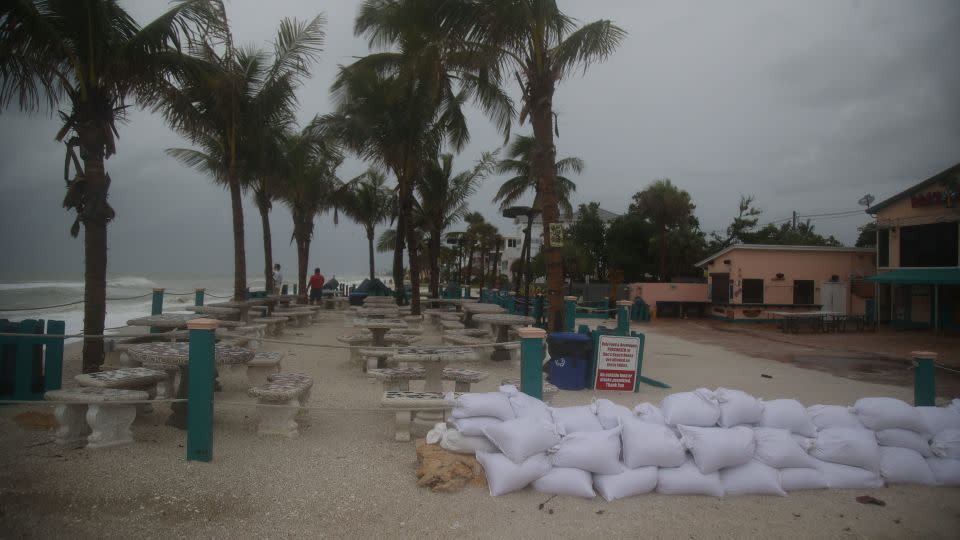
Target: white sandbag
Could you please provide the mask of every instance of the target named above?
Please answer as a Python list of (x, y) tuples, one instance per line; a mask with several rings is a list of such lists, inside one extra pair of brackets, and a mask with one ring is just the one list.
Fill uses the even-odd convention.
[(817, 430), (802, 404), (795, 400), (789, 399), (777, 399), (763, 402), (763, 411), (759, 427), (765, 427), (786, 429), (793, 433), (808, 437), (815, 437)]
[(938, 485), (945, 486), (960, 486), (960, 460), (934, 457), (929, 457), (926, 461)]
[(916, 451), (904, 448), (890, 447), (881, 447), (880, 473), (888, 485), (896, 483), (905, 484), (935, 485), (936, 481), (925, 459)]
[(532, 486), (535, 491), (545, 494), (588, 498), (592, 498), (596, 496), (593, 486), (592, 475), (584, 470), (573, 468), (554, 467), (550, 472), (533, 481)]
[(520, 391), (514, 385), (504, 385), (500, 387), (500, 391), (508, 396), (509, 402), (516, 418), (537, 417), (552, 421), (549, 412), (549, 407), (546, 403)]
[(666, 424), (666, 421), (661, 410), (655, 405), (646, 402), (637, 405), (634, 409), (634, 413), (638, 419), (648, 423), (662, 424)]
[(773, 495), (786, 496), (786, 492), (781, 487), (780, 475), (778, 470), (756, 460), (752, 460), (747, 463), (735, 467), (725, 468), (719, 472), (725, 495)]
[(666, 424), (673, 425), (683, 425), (703, 427), (709, 427), (716, 426), (720, 416), (720, 409), (716, 397), (713, 392), (705, 388), (701, 388), (691, 392), (684, 392), (672, 394), (662, 400), (659, 407), (665, 419)]
[(729, 428), (709, 428), (680, 425), (681, 443), (690, 451), (697, 466), (702, 473), (709, 474), (726, 467), (733, 467), (747, 463), (754, 457), (756, 445), (753, 429), (745, 426), (740, 426)]
[(562, 427), (564, 433), (568, 434), (578, 432), (593, 432), (602, 431), (603, 427), (597, 417), (589, 406), (575, 406), (571, 407), (551, 408), (552, 421)]
[(829, 488), (844, 489), (856, 489), (879, 488), (883, 487), (884, 483), (882, 478), (878, 472), (856, 467), (822, 461), (816, 462), (816, 468), (823, 473)]
[(901, 400), (887, 397), (860, 398), (851, 409), (866, 428), (876, 431), (895, 428), (906, 429), (917, 432), (923, 432), (927, 430), (919, 411), (912, 406)]
[(791, 438), (807, 453), (813, 441), (813, 438), (795, 434), (791, 433)]
[(960, 429), (956, 429), (950, 428), (939, 432), (930, 440), (930, 447), (933, 454), (937, 457), (953, 459), (960, 459)]
[(859, 428), (864, 427), (855, 414), (852, 412), (850, 407), (833, 405), (824, 405), (818, 404), (807, 408), (807, 412), (812, 422), (818, 430), (834, 427)]
[(596, 490), (607, 502), (619, 499), (651, 492), (656, 488), (658, 480), (658, 468), (653, 466), (634, 468), (625, 468), (621, 473), (606, 475), (594, 475), (593, 480)]
[(751, 425), (759, 423), (762, 416), (763, 408), (762, 403), (756, 398), (740, 390), (729, 389), (720, 387), (716, 390), (715, 394), (719, 404), (720, 410), (719, 425), (723, 427), (732, 427), (738, 425)]
[(787, 492), (818, 489), (827, 489), (828, 483), (823, 473), (819, 470), (815, 468), (788, 468), (779, 470), (782, 489)]
[(447, 393), (447, 401), (454, 403), (454, 408), (451, 413), (452, 418), (462, 418), (483, 416), (500, 418), (502, 420), (510, 420), (516, 418), (507, 396), (500, 392), (488, 392), (486, 393), (465, 393), (457, 398), (453, 398), (453, 393)]
[(667, 467), (676, 467), (682, 465), (686, 460), (686, 452), (680, 441), (671, 428), (665, 425), (649, 423), (636, 419), (624, 420), (621, 426), (622, 452), (624, 464), (630, 468), (635, 468), (648, 466)]
[(515, 463), (519, 463), (536, 454), (544, 452), (555, 445), (560, 441), (560, 434), (555, 425), (536, 418), (521, 418), (490, 425), (483, 428), (483, 434), (506, 456)]
[(591, 406), (594, 413), (604, 429), (612, 429), (620, 425), (620, 418), (630, 419), (635, 418), (634, 414), (628, 407), (614, 403), (607, 399), (595, 399)]
[(710, 474), (702, 474), (693, 460), (687, 460), (683, 465), (673, 468), (659, 468), (658, 473), (658, 481), (656, 489), (657, 493), (676, 495), (695, 495), (724, 496), (723, 486), (718, 471)]
[(620, 434), (621, 428), (595, 432), (578, 432), (566, 435), (558, 444), (548, 450), (551, 462), (554, 467), (566, 467), (575, 468), (598, 474), (615, 474), (623, 470), (620, 462), (621, 444)]
[(951, 407), (944, 407), (922, 406), (916, 408), (920, 414), (926, 428), (926, 432), (934, 435), (946, 429), (960, 429), (960, 411)]
[(819, 432), (808, 453), (818, 460), (865, 469), (872, 471), (878, 471), (880, 462), (880, 452), (874, 432), (864, 429), (840, 428), (827, 428)]
[(483, 467), (491, 496), (497, 496), (522, 489), (551, 470), (549, 460), (545, 454), (537, 454), (518, 464), (513, 462), (503, 454), (497, 453), (477, 452), (476, 459)]
[(466, 418), (455, 418), (451, 420), (452, 426), (465, 436), (484, 436), (482, 429), (487, 426), (502, 423), (503, 420), (493, 417), (470, 417)]
[(452, 452), (472, 455), (479, 451), (488, 452), (498, 452), (497, 447), (484, 436), (466, 436), (455, 429), (447, 429), (443, 433), (439, 443), (442, 448)]
[(896, 429), (887, 429), (875, 432), (877, 441), (880, 446), (905, 448), (913, 450), (925, 457), (929, 457), (933, 455), (930, 447), (928, 435), (918, 433), (913, 431), (894, 428)]
[(767, 465), (777, 469), (792, 468), (808, 468), (813, 467), (813, 460), (807, 453), (806, 449), (800, 446), (787, 429), (773, 428), (754, 428), (756, 444), (755, 459)]

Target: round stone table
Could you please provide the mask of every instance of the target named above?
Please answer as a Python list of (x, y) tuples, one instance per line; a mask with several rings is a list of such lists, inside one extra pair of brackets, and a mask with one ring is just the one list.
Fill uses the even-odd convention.
[[(534, 319), (529, 316), (506, 314), (482, 313), (474, 315), (473, 320), (476, 322), (490, 324), (494, 332), (497, 343), (503, 343), (508, 341), (509, 327), (514, 326), (533, 325)], [(494, 347), (491, 356), (491, 360), (497, 361), (510, 360), (510, 353), (508, 349)]]
[(400, 329), (408, 327), (407, 323), (401, 319), (381, 318), (383, 319), (356, 319), (352, 322), (355, 327), (369, 329), (373, 337), (371, 346), (382, 347), (386, 345), (385, 338), (386, 333), (392, 329)]
[(506, 308), (493, 304), (479, 303), (469, 304), (463, 305), (463, 309), (464, 315), (463, 319), (464, 325), (468, 328), (473, 327), (475, 322), (474, 316), (478, 314), (506, 314), (507, 312)]
[[(176, 393), (176, 399), (186, 399), (189, 379), (189, 343), (176, 342), (178, 343), (157, 342), (134, 345), (128, 349), (128, 354), (134, 361), (140, 361), (145, 367), (167, 368), (174, 367), (180, 370), (181, 378)], [(215, 363), (219, 366), (224, 366), (244, 364), (254, 358), (255, 352), (251, 350), (239, 347), (226, 345), (215, 345)], [(187, 403), (176, 402), (171, 404), (172, 414), (166, 423), (181, 429), (186, 429), (187, 421)]]
[[(443, 370), (447, 363), (455, 361), (472, 361), (478, 358), (476, 350), (472, 348), (444, 346), (426, 346), (418, 347), (399, 348), (392, 356), (394, 361), (416, 363), (422, 365), (425, 370), (425, 392), (442, 392), (442, 378)], [(439, 422), (443, 422), (444, 416), (442, 412), (432, 411), (419, 411), (414, 419), (415, 423), (430, 427)]]
[(127, 321), (127, 325), (132, 326), (145, 326), (165, 330), (185, 329), (188, 321), (202, 317), (202, 315), (192, 314), (162, 314), (160, 315), (153, 315), (132, 319)]

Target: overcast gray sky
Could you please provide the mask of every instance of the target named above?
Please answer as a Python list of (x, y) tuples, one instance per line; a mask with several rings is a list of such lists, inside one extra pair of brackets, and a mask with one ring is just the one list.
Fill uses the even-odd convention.
[[(884, 198), (959, 161), (960, 150), (960, 3), (953, 0), (834, 0), (792, 1), (562, 0), (565, 11), (584, 22), (607, 17), (630, 33), (612, 59), (560, 84), (554, 104), (559, 117), (558, 155), (583, 157), (588, 167), (577, 180), (576, 203), (595, 201), (613, 212), (625, 212), (631, 195), (658, 177), (668, 177), (692, 194), (704, 231), (725, 228), (742, 193), (755, 195), (766, 222), (789, 217), (792, 211), (811, 214), (852, 210), (865, 192)], [(111, 276), (175, 272), (231, 274), (232, 258), (229, 201), (225, 191), (163, 154), (165, 148), (187, 145), (155, 116), (137, 111), (120, 130), (119, 153), (106, 163), (112, 178), (111, 202), (118, 214), (109, 231)], [(60, 123), (44, 115), (28, 117), (9, 109), (0, 114), (0, 252), (4, 253), (0, 276), (7, 278), (82, 272), (82, 241), (68, 237), (73, 216), (61, 210), (63, 146), (52, 141)], [(325, 51), (310, 80), (300, 92), (302, 122), (331, 108), (328, 89), (337, 67), (368, 51), (365, 41), (352, 35), (353, 20), (359, 1), (228, 0), (228, 13), (237, 42), (268, 45), (282, 16), (309, 18), (322, 11), (328, 19)], [(330, 274), (362, 274), (366, 264), (365, 238), (358, 224), (321, 217), (317, 222), (310, 263)], [(458, 170), (469, 167), (482, 151), (496, 149), (503, 141), (488, 120), (474, 110), (469, 117), (473, 142), (456, 160)], [(289, 213), (278, 203), (272, 215), (275, 258), (291, 272), (296, 265)], [(255, 276), (262, 264), (260, 217), (248, 200), (245, 211), (248, 271)], [(866, 215), (814, 221), (817, 230), (851, 244)], [(490, 201), (502, 179), (488, 178), (470, 205), (511, 232)], [(157, 0), (131, 0), (123, 2), (141, 23), (161, 13), (166, 4)], [(340, 170), (348, 179), (366, 168), (353, 159)], [(387, 268), (388, 256), (379, 257), (378, 270)], [(514, 133), (529, 133), (528, 126), (514, 126)]]

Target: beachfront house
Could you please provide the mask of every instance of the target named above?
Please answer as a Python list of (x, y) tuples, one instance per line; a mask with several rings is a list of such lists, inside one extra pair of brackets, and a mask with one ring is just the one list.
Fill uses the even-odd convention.
[(875, 218), (878, 275), (868, 280), (876, 285), (877, 319), (897, 327), (960, 330), (960, 206), (958, 202), (958, 184), (960, 180), (960, 163), (951, 167), (893, 196), (869, 207), (866, 212)]
[(707, 295), (710, 304), (708, 314), (714, 318), (735, 321), (773, 321), (775, 312), (789, 311), (794, 312), (827, 311), (845, 314), (864, 314), (868, 298), (873, 297), (873, 288), (863, 280), (875, 274), (875, 249), (866, 248), (786, 245), (760, 245), (738, 244), (719, 251), (696, 264), (708, 277)]

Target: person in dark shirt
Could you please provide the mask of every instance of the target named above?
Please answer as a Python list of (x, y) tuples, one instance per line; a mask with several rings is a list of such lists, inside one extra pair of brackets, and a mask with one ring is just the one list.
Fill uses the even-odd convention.
[(325, 283), (325, 278), (321, 273), (319, 268), (315, 268), (314, 274), (309, 278), (310, 304), (318, 304), (322, 299), (322, 290)]

